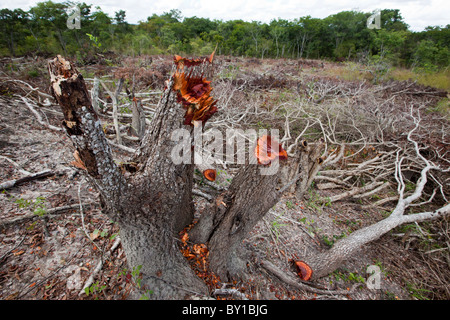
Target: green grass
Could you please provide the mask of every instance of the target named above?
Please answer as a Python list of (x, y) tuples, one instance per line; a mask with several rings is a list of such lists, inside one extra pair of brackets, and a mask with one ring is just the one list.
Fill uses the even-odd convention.
[(344, 282), (353, 283), (360, 283), (365, 284), (366, 280), (363, 276), (359, 275), (357, 271), (353, 272), (348, 272), (350, 271), (344, 269), (342, 270), (335, 270), (332, 274), (333, 277), (334, 275), (335, 280), (343, 280)]
[(412, 297), (418, 300), (430, 300), (427, 296), (427, 294), (432, 293), (432, 291), (424, 289), (418, 287), (414, 284), (410, 283), (407, 283), (406, 286), (408, 291)]

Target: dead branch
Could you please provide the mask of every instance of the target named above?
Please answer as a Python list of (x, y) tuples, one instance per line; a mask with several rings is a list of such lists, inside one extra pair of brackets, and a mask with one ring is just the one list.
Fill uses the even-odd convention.
[[(0, 257), (0, 266), (2, 263), (11, 253), (12, 252), (22, 244), (25, 239), (27, 235), (26, 232), (25, 234), (20, 241), (19, 241), (9, 250)], [(1, 226), (0, 224), (0, 228), (1, 230)]]
[(241, 292), (236, 289), (228, 288), (226, 288), (226, 284), (224, 284), (222, 288), (218, 289), (215, 289), (212, 294), (214, 297), (221, 296), (230, 296), (233, 298), (241, 300), (248, 300), (248, 299), (245, 294)]
[(43, 121), (42, 117), (31, 104), (26, 97), (21, 97), (21, 98), (25, 104), (29, 109), (35, 116), (38, 122), (45, 127), (54, 131), (61, 132), (63, 131), (63, 129), (59, 127), (56, 127), (50, 124)]
[(31, 93), (36, 93), (38, 96), (40, 102), (40, 97), (47, 99), (53, 100), (53, 97), (50, 95), (46, 93), (39, 91), (39, 89), (37, 88), (32, 87), (30, 84), (24, 81), (17, 79), (9, 79), (4, 82), (12, 82), (24, 85), (30, 89), (30, 91), (27, 95), (27, 96)]
[(118, 117), (118, 97), (121, 90), (124, 82), (124, 78), (120, 78), (118, 83), (116, 85), (116, 89), (114, 93), (112, 93), (104, 83), (105, 82), (101, 81), (100, 82), (105, 90), (107, 91), (110, 96), (112, 100), (113, 106), (113, 117), (114, 125), (116, 133), (117, 144), (122, 146), (122, 141), (120, 133)]
[(211, 202), (213, 199), (214, 198), (210, 195), (197, 189), (192, 189), (192, 194), (203, 197), (204, 198)]
[(207, 185), (212, 188), (218, 191), (225, 191), (223, 190), (227, 189), (220, 185), (202, 178), (203, 179), (198, 178), (195, 174), (194, 176), (194, 180), (203, 184)]
[[(107, 206), (112, 207), (119, 202), (121, 192), (127, 188), (126, 182), (112, 156), (111, 148), (106, 139), (97, 115), (93, 109), (91, 104), (91, 100), (82, 77), (73, 65), (67, 60), (61, 56), (58, 56), (47, 64), (51, 80), (51, 91), (61, 108), (64, 114), (63, 126), (77, 149), (89, 175), (92, 177), (92, 181), (100, 192)], [(101, 176), (107, 172), (109, 174), (107, 179)]]
[(136, 151), (136, 149), (125, 146), (112, 141), (111, 140), (107, 140), (109, 144), (110, 145), (117, 148), (130, 154), (134, 154)]
[(327, 275), (334, 270), (346, 259), (365, 244), (377, 239), (394, 228), (405, 223), (419, 222), (427, 220), (432, 220), (450, 214), (450, 203), (436, 210), (410, 214), (405, 214), (408, 208), (417, 200), (422, 197), (427, 178), (431, 170), (441, 171), (445, 171), (428, 160), (421, 154), (419, 146), (416, 140), (412, 137), (414, 132), (419, 128), (420, 118), (420, 114), (415, 115), (411, 106), (410, 116), (414, 119), (415, 127), (408, 132), (407, 139), (413, 146), (417, 157), (422, 161), (423, 165), (420, 175), (414, 190), (411, 195), (406, 196), (405, 191), (405, 184), (403, 179), (402, 166), (405, 157), (400, 157), (400, 152), (396, 152), (395, 171), (395, 176), (398, 186), (399, 199), (395, 208), (389, 217), (374, 224), (355, 231), (347, 237), (337, 241), (330, 250), (307, 258), (309, 264), (314, 271), (313, 277), (318, 278)]
[(331, 290), (324, 288), (320, 289), (316, 287), (311, 287), (315, 284), (309, 284), (288, 274), (287, 274), (270, 262), (265, 260), (259, 262), (259, 264), (263, 269), (267, 271), (274, 276), (279, 280), (297, 289), (305, 291), (319, 294), (334, 295), (346, 295), (354, 291), (357, 287), (362, 284), (357, 284), (352, 287), (351, 290)]
[(115, 241), (109, 251), (103, 255), (102, 256), (99, 260), (95, 268), (85, 283), (83, 287), (80, 291), (78, 295), (81, 296), (82, 294), (86, 294), (85, 289), (90, 287), (94, 281), (96, 275), (99, 273), (103, 266), (104, 261), (108, 260), (113, 252), (118, 247), (121, 242), (121, 241), (120, 237), (116, 237)]
[(32, 173), (21, 168), (21, 166), (19, 164), (12, 160), (7, 157), (3, 156), (0, 155), (0, 159), (3, 159), (9, 162), (14, 165), (14, 166), (18, 168), (19, 172), (23, 174), (29, 176), (27, 175), (32, 175)]
[[(44, 216), (38, 216), (34, 213), (30, 213), (22, 216), (8, 219), (4, 219), (3, 221), (0, 221), (0, 229), (7, 227), (11, 225), (24, 223), (25, 221), (38, 218), (40, 219), (44, 218)], [(79, 209), (79, 204), (75, 204), (73, 205), (69, 205), (58, 207), (47, 209), (46, 212), (45, 217), (51, 217), (64, 213), (70, 210), (74, 210)], [(89, 206), (94, 204), (89, 202), (87, 203), (83, 203), (83, 206)]]
[(17, 179), (6, 181), (0, 184), (0, 190), (7, 189), (17, 186), (21, 184), (35, 180), (52, 176), (56, 173), (50, 170), (43, 170), (43, 171), (36, 173)]
[[(320, 198), (320, 201), (324, 203), (327, 202), (334, 202), (339, 201), (345, 199), (349, 197), (358, 197), (358, 195), (360, 195), (359, 197), (364, 197), (360, 194), (364, 194), (369, 191), (372, 192), (375, 188), (375, 190), (379, 189), (376, 187), (383, 186), (381, 185), (387, 186), (387, 184), (382, 182), (383, 181), (375, 181), (363, 187), (356, 187), (352, 189), (334, 196), (329, 197), (325, 198)], [(369, 193), (368, 195), (372, 194), (373, 193)]]

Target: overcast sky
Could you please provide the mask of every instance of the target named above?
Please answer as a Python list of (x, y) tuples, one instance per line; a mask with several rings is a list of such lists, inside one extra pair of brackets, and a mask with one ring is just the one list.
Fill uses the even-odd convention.
[[(154, 13), (159, 14), (175, 9), (181, 10), (183, 17), (190, 17), (194, 16), (222, 20), (242, 19), (248, 21), (269, 22), (273, 19), (281, 18), (289, 20), (309, 15), (315, 18), (324, 18), (330, 15), (346, 10), (356, 10), (364, 12), (371, 12), (376, 9), (399, 9), (405, 21), (413, 31), (421, 31), (427, 26), (444, 26), (450, 23), (449, 13), (450, 9), (450, 0), (398, 0), (394, 1), (376, 0), (359, 1), (349, 0), (250, 0), (246, 1), (240, 0), (191, 0), (187, 1), (177, 0), (154, 0), (150, 1), (128, 0), (87, 0), (83, 2), (99, 7), (113, 18), (115, 12), (121, 9), (126, 11), (126, 15), (128, 23), (136, 23), (141, 20), (145, 20)], [(12, 9), (19, 8), (26, 10), (40, 1), (24, 0), (1, 0), (0, 7)]]

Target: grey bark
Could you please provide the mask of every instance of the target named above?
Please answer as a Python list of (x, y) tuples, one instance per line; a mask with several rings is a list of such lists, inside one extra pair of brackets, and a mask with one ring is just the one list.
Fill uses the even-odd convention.
[(52, 176), (56, 173), (50, 170), (43, 170), (43, 171), (36, 173), (27, 175), (27, 176), (21, 178), (9, 180), (4, 182), (0, 183), (0, 190), (8, 189), (27, 182), (47, 177)]
[(195, 242), (209, 242), (210, 258), (210, 268), (224, 281), (241, 277), (245, 271), (246, 265), (242, 252), (242, 242), (249, 234), (258, 221), (279, 201), (281, 195), (277, 191), (278, 174), (270, 175), (261, 175), (260, 166), (253, 164), (248, 164), (240, 169), (234, 178), (228, 190), (221, 194), (216, 199), (204, 213), (190, 233), (190, 239)]
[(288, 160), (288, 165), (283, 168), (282, 184), (285, 185), (289, 184), (291, 185), (288, 189), (291, 193), (295, 193), (297, 199), (302, 200), (317, 174), (322, 167), (323, 163), (323, 159), (320, 157), (324, 148), (324, 140), (320, 140), (312, 145), (306, 141), (302, 141), (299, 145), (295, 147), (295, 156), (289, 159)]
[[(192, 192), (194, 164), (175, 164), (171, 158), (171, 152), (177, 143), (170, 138), (176, 129), (189, 128), (183, 125), (184, 109), (177, 101), (177, 94), (172, 90), (173, 78), (169, 80), (151, 123), (133, 160), (138, 163), (137, 172), (123, 174), (116, 164), (97, 115), (94, 110), (82, 76), (70, 62), (59, 56), (49, 62), (48, 68), (51, 78), (51, 92), (61, 107), (64, 115), (63, 126), (78, 152), (92, 183), (99, 192), (104, 212), (119, 224), (122, 243), (130, 269), (142, 265), (143, 288), (154, 291), (150, 298), (167, 299), (181, 299), (194, 294), (208, 295), (206, 286), (195, 274), (181, 253), (177, 244), (177, 234), (193, 220)], [(261, 174), (261, 165), (247, 164), (238, 171), (229, 188), (218, 196), (205, 211), (189, 234), (191, 240), (208, 244), (211, 269), (224, 281), (243, 276), (246, 269), (246, 262), (242, 254), (242, 243), (256, 224), (279, 200), (282, 192), (277, 190), (279, 174), (267, 175)], [(405, 208), (413, 201), (419, 198), (426, 182), (426, 173), (434, 167), (428, 165), (422, 172), (420, 183), (413, 195), (405, 199), (402, 194), (396, 208), (390, 217), (374, 225), (364, 228), (337, 242), (330, 251), (303, 258), (313, 269), (313, 278), (317, 278), (328, 274), (364, 245), (378, 238), (400, 224), (436, 218), (450, 212), (450, 204), (436, 211), (404, 216)], [(321, 164), (317, 157), (321, 154), (321, 142), (313, 147), (302, 151), (300, 166), (294, 176), (300, 178), (304, 190), (312, 180)], [(190, 67), (188, 71), (194, 76), (204, 75), (204, 65)]]
[(432, 212), (427, 212), (415, 214), (397, 216), (393, 215), (372, 225), (365, 227), (354, 232), (349, 236), (338, 241), (334, 244), (332, 248), (319, 254), (315, 254), (305, 258), (305, 260), (312, 269), (313, 273), (312, 279), (321, 278), (331, 273), (335, 270), (346, 260), (367, 244), (379, 238), (391, 230), (405, 223), (417, 222), (436, 219), (440, 217), (444, 214), (448, 214), (450, 210), (450, 204), (440, 209)]
[(135, 134), (141, 139), (143, 138), (145, 131), (145, 115), (144, 111), (142, 107), (141, 100), (137, 99), (133, 99), (132, 104), (132, 127), (134, 131)]
[(93, 83), (93, 87), (91, 93), (91, 99), (93, 107), (96, 113), (99, 113), (99, 105), (98, 101), (99, 91), (99, 84), (100, 82), (98, 77), (94, 77)]
[(61, 107), (64, 114), (63, 126), (78, 152), (86, 168), (92, 183), (99, 191), (104, 212), (119, 224), (122, 243), (130, 269), (142, 265), (143, 288), (155, 292), (150, 298), (167, 299), (180, 299), (193, 292), (207, 294), (206, 286), (194, 273), (177, 247), (177, 232), (193, 219), (192, 189), (193, 167), (189, 164), (175, 165), (169, 156), (174, 144), (170, 139), (172, 130), (181, 128), (184, 111), (176, 102), (176, 93), (171, 91), (171, 84), (166, 90), (156, 112), (159, 121), (154, 121), (143, 140), (143, 146), (137, 157), (140, 161), (138, 171), (125, 177), (114, 161), (110, 147), (102, 130), (100, 122), (93, 108), (82, 76), (70, 62), (59, 56), (49, 62), (48, 68), (51, 78), (51, 91)]

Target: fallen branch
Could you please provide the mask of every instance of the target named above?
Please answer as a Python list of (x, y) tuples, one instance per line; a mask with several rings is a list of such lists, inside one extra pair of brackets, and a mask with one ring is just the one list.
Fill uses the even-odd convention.
[(81, 295), (86, 293), (85, 289), (90, 287), (94, 281), (95, 276), (99, 273), (103, 266), (103, 262), (109, 258), (114, 250), (118, 247), (121, 241), (120, 237), (116, 237), (116, 239), (114, 243), (108, 252), (103, 256), (101, 258), (98, 262), (94, 270), (79, 293), (78, 295), (81, 296)]
[(213, 197), (208, 194), (205, 193), (197, 189), (192, 189), (192, 194), (195, 195), (200, 196), (208, 200), (208, 201), (212, 201), (213, 199)]
[(372, 195), (377, 193), (383, 189), (389, 186), (390, 186), (390, 184), (389, 182), (385, 182), (376, 188), (372, 190), (362, 194), (359, 194), (352, 196), (357, 199), (360, 198), (364, 198)]
[[(80, 181), (78, 188), (79, 207), (80, 215), (81, 216), (82, 228), (88, 240), (92, 243), (94, 247), (98, 247), (93, 241), (89, 234), (88, 233), (85, 224), (84, 218), (83, 205), (82, 205), (80, 193), (81, 193), (81, 185), (83, 181)], [(100, 249), (102, 253), (103, 255), (103, 251)]]
[(18, 168), (19, 172), (25, 175), (32, 175), (32, 173), (21, 168), (21, 166), (19, 164), (12, 160), (7, 157), (3, 156), (0, 155), (0, 159), (3, 159), (9, 162)]
[(37, 179), (44, 178), (51, 176), (55, 174), (53, 171), (49, 170), (45, 170), (40, 172), (26, 176), (22, 178), (10, 180), (4, 182), (0, 184), (0, 190), (7, 189), (17, 186), (24, 183), (32, 181)]
[[(133, 115), (131, 114), (122, 113), (118, 115), (119, 118), (130, 119), (134, 118), (133, 117)], [(114, 117), (113, 112), (107, 112), (103, 115), (112, 118)], [(151, 124), (151, 120), (147, 118), (145, 118), (145, 123), (147, 124)], [(147, 116), (149, 115), (144, 113), (145, 116)]]
[(362, 206), (362, 209), (372, 208), (375, 207), (380, 206), (388, 202), (394, 201), (398, 201), (399, 197), (399, 195), (395, 195), (395, 196), (388, 197), (377, 201), (373, 203), (367, 204), (369, 205)]
[(29, 109), (35, 116), (38, 122), (45, 127), (54, 131), (61, 132), (63, 131), (63, 129), (59, 127), (57, 127), (43, 121), (42, 117), (34, 108), (28, 101), (25, 97), (21, 97), (25, 104)]
[[(445, 173), (448, 169), (442, 169), (427, 159), (422, 155), (418, 142), (412, 138), (413, 133), (419, 128), (420, 118), (420, 112), (415, 116), (411, 106), (411, 115), (416, 126), (408, 132), (407, 139), (414, 147), (417, 158), (420, 158), (424, 164), (414, 190), (410, 195), (406, 196), (405, 192), (406, 186), (403, 173), (402, 162), (407, 158), (400, 156), (400, 151), (397, 152), (395, 163), (395, 176), (398, 186), (398, 201), (396, 207), (388, 217), (376, 223), (355, 231), (348, 236), (339, 240), (333, 245), (331, 249), (319, 254), (313, 254), (305, 258), (305, 262), (309, 265), (314, 272), (313, 279), (316, 279), (328, 275), (339, 267), (343, 261), (350, 257), (363, 246), (379, 238), (388, 232), (401, 225), (408, 223), (427, 221), (450, 215), (450, 202), (437, 210), (417, 213), (409, 213), (408, 208), (414, 205), (413, 202), (420, 199), (424, 194), (424, 189), (428, 179), (429, 172), (434, 169)], [(434, 197), (435, 191), (427, 202)]]
[(336, 295), (345, 295), (353, 292), (355, 288), (362, 284), (356, 284), (349, 290), (330, 290), (325, 288), (323, 289), (316, 288), (297, 279), (287, 274), (270, 262), (266, 260), (260, 262), (260, 266), (281, 281), (297, 289), (319, 294)]
[(107, 140), (110, 146), (116, 147), (117, 148), (128, 153), (133, 154), (136, 152), (136, 149), (131, 148), (123, 145), (119, 144), (116, 143), (111, 140)]
[(317, 188), (318, 190), (335, 189), (343, 187), (341, 186), (343, 185), (339, 185), (332, 182), (328, 182), (330, 183), (317, 184)]
[(337, 195), (330, 197), (326, 197), (319, 199), (324, 203), (330, 202), (335, 202), (352, 196), (355, 197), (359, 194), (366, 193), (370, 193), (368, 192), (378, 187), (385, 184), (381, 181), (375, 181), (363, 187), (356, 187), (352, 189)]
[(0, 257), (0, 265), (1, 265), (3, 261), (7, 258), (10, 253), (16, 249), (22, 244), (25, 239), (27, 235), (28, 234), (25, 234), (20, 242), (17, 242), (15, 246), (14, 246), (4, 254)]
[(122, 145), (122, 140), (120, 134), (118, 116), (118, 97), (121, 90), (124, 82), (124, 80), (122, 77), (116, 85), (116, 89), (114, 93), (111, 92), (101, 80), (100, 82), (105, 90), (107, 91), (110, 96), (112, 100), (113, 106), (113, 119), (114, 125), (116, 132), (117, 145)]
[(233, 298), (239, 299), (242, 300), (248, 300), (248, 299), (245, 294), (237, 290), (238, 289), (226, 288), (223, 287), (219, 289), (215, 289), (212, 295), (215, 297), (220, 296), (230, 296)]
[(204, 184), (218, 191), (222, 191), (226, 190), (226, 188), (218, 184), (207, 180), (202, 178), (198, 178), (195, 174), (194, 176), (194, 180), (202, 184)]
[(39, 91), (38, 88), (35, 88), (33, 87), (28, 83), (24, 81), (16, 79), (10, 79), (5, 81), (6, 82), (13, 82), (25, 85), (29, 87), (31, 91), (31, 92), (35, 92), (40, 96), (44, 98), (53, 100), (54, 98), (50, 95), (46, 93)]
[[(39, 216), (33, 213), (27, 214), (22, 216), (9, 219), (6, 219), (2, 221), (0, 221), (0, 229), (14, 224), (22, 223), (28, 220), (36, 218), (51, 217), (54, 215), (63, 213), (64, 212), (70, 210), (78, 209), (79, 208), (79, 204), (75, 204), (73, 205), (69, 205), (53, 208), (48, 209), (46, 210), (46, 214), (43, 216)], [(85, 203), (82, 205), (86, 206), (91, 205), (94, 203)]]

